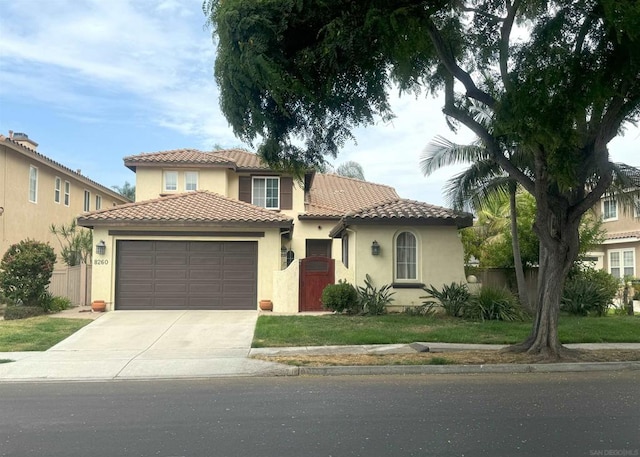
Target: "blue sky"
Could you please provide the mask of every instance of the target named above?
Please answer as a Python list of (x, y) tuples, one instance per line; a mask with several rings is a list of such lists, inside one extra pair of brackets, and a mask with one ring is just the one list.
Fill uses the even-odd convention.
[[(245, 146), (233, 134), (218, 106), (218, 94), (213, 77), (215, 50), (202, 10), (202, 0), (0, 0), (0, 133), (7, 135), (9, 130), (25, 133), (39, 144), (38, 151), (106, 186), (135, 183), (135, 174), (123, 166), (122, 157), (134, 154), (187, 147), (208, 150), (216, 143), (228, 147)], [(356, 130), (357, 144), (347, 144), (341, 154), (332, 163), (336, 166), (347, 160), (355, 160), (363, 166), (367, 180), (394, 186), (402, 197), (443, 205), (442, 184), (460, 168), (445, 169), (426, 179), (420, 172), (418, 163), (423, 147), (436, 135), (443, 135), (455, 141), (466, 142), (474, 137), (466, 131), (455, 137), (449, 130), (441, 113), (442, 101), (424, 95), (419, 98), (408, 95), (391, 100), (397, 117), (391, 122)], [(638, 165), (640, 129), (630, 126), (625, 135), (609, 143), (612, 160)]]

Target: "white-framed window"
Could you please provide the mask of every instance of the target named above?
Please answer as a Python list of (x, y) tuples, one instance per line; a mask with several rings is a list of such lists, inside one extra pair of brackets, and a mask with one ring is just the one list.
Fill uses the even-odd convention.
[(35, 166), (30, 166), (29, 173), (29, 201), (37, 204), (38, 177), (38, 168), (34, 167)]
[(55, 177), (54, 186), (54, 202), (59, 204), (61, 200), (61, 189), (62, 183), (61, 178), (57, 177)]
[(90, 211), (90, 200), (91, 198), (90, 191), (86, 190), (84, 190), (84, 198), (83, 209), (85, 212)]
[(95, 210), (97, 210), (101, 209), (102, 202), (102, 198), (100, 195), (96, 195), (95, 198)]
[(184, 181), (185, 191), (196, 191), (198, 188), (198, 172), (191, 171), (189, 172), (185, 172), (184, 175)]
[(617, 203), (616, 199), (612, 198), (602, 200), (602, 217), (603, 221), (617, 220), (618, 216), (617, 211)]
[(639, 218), (640, 218), (640, 197), (637, 197), (634, 202), (635, 203), (634, 210), (634, 217)]
[(64, 202), (65, 206), (69, 206), (70, 204), (70, 183), (69, 181), (65, 181), (64, 186)]
[(253, 177), (252, 194), (252, 204), (268, 209), (279, 209), (279, 193), (280, 181), (279, 177)]
[(416, 235), (408, 231), (404, 231), (397, 234), (395, 238), (395, 280), (418, 280), (418, 245)]
[(608, 250), (608, 259), (609, 273), (616, 278), (621, 278), (629, 276), (635, 277), (635, 249), (631, 248), (625, 249)]
[(178, 188), (178, 171), (164, 171), (164, 191), (176, 191)]
[(342, 241), (341, 245), (342, 249), (342, 261), (345, 267), (349, 268), (349, 238), (348, 234), (344, 233), (341, 240)]

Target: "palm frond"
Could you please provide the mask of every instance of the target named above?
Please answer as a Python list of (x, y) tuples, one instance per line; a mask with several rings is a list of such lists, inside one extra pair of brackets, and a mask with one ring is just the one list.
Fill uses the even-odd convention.
[(482, 160), (487, 158), (487, 154), (485, 149), (479, 142), (475, 142), (469, 145), (461, 145), (453, 142), (441, 136), (436, 136), (425, 148), (420, 158), (420, 166), (422, 173), (426, 176), (446, 166), (464, 163), (472, 163), (478, 160)]

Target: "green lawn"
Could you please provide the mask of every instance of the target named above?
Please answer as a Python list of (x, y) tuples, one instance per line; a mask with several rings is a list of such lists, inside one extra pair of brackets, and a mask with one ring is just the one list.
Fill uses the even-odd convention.
[[(440, 316), (428, 318), (401, 314), (390, 314), (376, 317), (334, 315), (314, 316), (259, 316), (252, 347), (272, 347), (318, 345), (347, 345), (409, 343), (418, 341), (433, 342), (511, 344), (523, 341), (531, 331), (532, 321), (510, 322), (492, 321), (480, 322), (468, 321)], [(559, 322), (559, 334), (561, 343), (621, 342), (640, 342), (640, 316), (609, 316), (601, 318), (587, 317), (561, 316)]]
[(0, 352), (43, 351), (48, 349), (75, 332), (92, 321), (89, 319), (80, 319), (54, 318), (47, 316), (41, 316), (25, 319), (5, 321), (0, 321)]

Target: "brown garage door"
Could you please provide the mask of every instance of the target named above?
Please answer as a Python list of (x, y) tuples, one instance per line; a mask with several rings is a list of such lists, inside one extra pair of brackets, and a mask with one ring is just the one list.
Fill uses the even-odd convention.
[(178, 241), (117, 241), (116, 287), (116, 297), (115, 308), (119, 310), (139, 310), (204, 309), (223, 310), (256, 309), (257, 297), (257, 242), (200, 242)]

